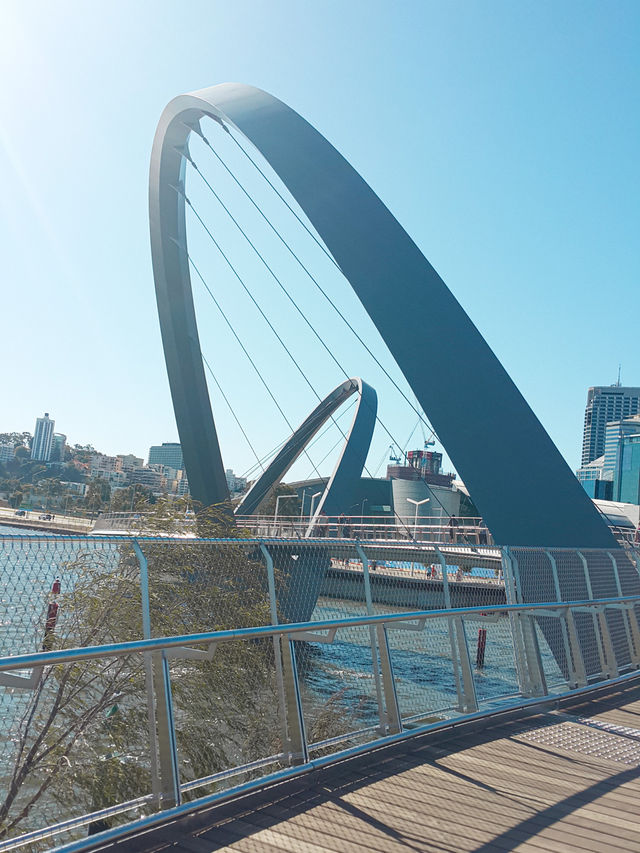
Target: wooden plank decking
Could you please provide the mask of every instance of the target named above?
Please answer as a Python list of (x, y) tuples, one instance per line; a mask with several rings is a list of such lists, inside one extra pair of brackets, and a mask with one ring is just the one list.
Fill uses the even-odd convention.
[(102, 849), (117, 853), (167, 850), (178, 853), (212, 853), (217, 850), (238, 853), (320, 853), (444, 851), (536, 851), (593, 851), (640, 851), (640, 686), (635, 684), (612, 695), (526, 718), (499, 721), (418, 739), (322, 770), (300, 779), (203, 812)]

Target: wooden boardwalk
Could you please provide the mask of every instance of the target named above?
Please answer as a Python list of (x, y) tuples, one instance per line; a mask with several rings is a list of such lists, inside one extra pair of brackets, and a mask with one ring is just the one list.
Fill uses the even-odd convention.
[(614, 694), (524, 718), (496, 721), (420, 738), (314, 772), (304, 777), (208, 810), (98, 850), (120, 853), (168, 850), (177, 853), (211, 853), (216, 850), (237, 853), (340, 853), (384, 851), (473, 851), (479, 853), (494, 851), (593, 851), (640, 851), (640, 685), (634, 684)]

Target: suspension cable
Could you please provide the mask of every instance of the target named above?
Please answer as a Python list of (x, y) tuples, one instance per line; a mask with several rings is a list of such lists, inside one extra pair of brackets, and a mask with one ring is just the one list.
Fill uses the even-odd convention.
[[(273, 224), (215, 150), (199, 127), (194, 129), (268, 225), (330, 305), (342, 320), (414, 412), (424, 422), (427, 416), (416, 407), (380, 361), (308, 268)], [(225, 125), (224, 128), (238, 147), (249, 160), (309, 235), (345, 278), (344, 273), (331, 254), (310, 230), (256, 162), (228, 129)], [(193, 165), (219, 200), (219, 198), (193, 161), (188, 157)], [(427, 419), (426, 425), (430, 431), (430, 435), (437, 436), (434, 429)]]
[[(349, 379), (349, 374), (297, 303), (229, 209), (189, 155), (187, 158), (221, 206), (266, 268), (316, 338), (345, 377)], [(296, 367), (319, 401), (322, 399), (258, 303), (205, 223), (184, 192), (179, 189), (184, 199), (231, 269), (243, 288), (291, 359)], [(376, 412), (376, 420), (394, 443), (397, 443), (394, 437)], [(372, 476), (365, 464), (364, 469), (368, 475)], [(314, 282), (316, 280), (309, 274)], [(345, 440), (347, 436), (343, 433)]]
[[(309, 387), (320, 404), (323, 399), (317, 391), (309, 378), (300, 365), (298, 361), (284, 341), (277, 330), (245, 283), (242, 277), (231, 262), (229, 258), (209, 229), (204, 221), (187, 196), (183, 194), (183, 198), (213, 242), (213, 243), (224, 259), (227, 265), (238, 281), (247, 295), (275, 336), (280, 345), (289, 357), (300, 375)], [(205, 178), (206, 183), (232, 219), (236, 221)], [(346, 442), (347, 438), (341, 427), (337, 427)], [(346, 377), (350, 377), (340, 364), (341, 369)], [(336, 420), (331, 416), (333, 423), (338, 426)], [(264, 261), (266, 267), (271, 272), (269, 265)], [(262, 255), (255, 249), (258, 255), (262, 260)], [(253, 245), (247, 236), (248, 242)], [(211, 290), (207, 288), (210, 294)]]
[[(332, 423), (325, 427), (307, 446), (307, 449), (311, 449), (315, 444), (319, 442), (324, 435), (335, 425)], [(261, 461), (264, 462), (274, 455), (286, 444), (289, 439), (289, 436), (282, 441), (273, 449), (263, 456)], [(352, 409), (356, 402), (356, 397), (335, 417), (335, 420), (339, 420)], [(246, 477), (250, 476), (256, 468), (255, 463), (241, 476)]]
[[(200, 132), (199, 134), (205, 143), (259, 213), (349, 329), (418, 417), (419, 423), (424, 423), (425, 416), (410, 400), (306, 266), (277, 230), (215, 151), (205, 136)], [(275, 273), (269, 264), (194, 161), (188, 151), (185, 156), (271, 275), (298, 313), (346, 378), (348, 374)], [(261, 308), (233, 266), (226, 254), (184, 192), (181, 187), (177, 189), (196, 217), (280, 343), (319, 401), (321, 398), (302, 370), (299, 364)], [(321, 245), (264, 173), (233, 136), (225, 127), (231, 137), (297, 219), (318, 245)], [(395, 438), (376, 413), (376, 420), (395, 444), (399, 445)], [(430, 490), (437, 503), (449, 515), (440, 499), (434, 491)], [(305, 454), (309, 460), (316, 474), (322, 479), (318, 469), (305, 450)], [(329, 253), (321, 246), (336, 268), (343, 272)], [(430, 431), (429, 435), (437, 436), (434, 428), (427, 422), (426, 424)], [(406, 526), (394, 508), (394, 515)], [(364, 469), (371, 478), (371, 473), (365, 465)], [(205, 285), (213, 299), (212, 291)], [(419, 478), (428, 486), (425, 478)], [(337, 426), (336, 420), (332, 418), (333, 423)], [(340, 430), (345, 441), (345, 434)]]
[[(339, 308), (254, 200), (242, 184), (219, 156), (198, 125), (194, 130), (217, 159), (285, 247), (370, 356), (418, 417), (419, 423), (425, 423), (429, 431), (429, 437), (433, 436), (439, 440), (434, 428), (427, 420), (425, 414), (416, 407), (373, 352)], [(201, 171), (188, 152), (185, 156), (266, 267), (297, 311), (345, 376), (349, 376), (344, 369), (266, 261)], [(230, 131), (225, 124), (223, 128), (276, 194), (343, 276), (344, 273), (328, 250), (322, 245), (256, 162)], [(395, 445), (401, 446), (377, 414), (376, 419)], [(433, 490), (430, 490), (437, 503), (446, 512), (444, 505)], [(429, 485), (422, 476), (421, 479), (425, 485)], [(366, 466), (365, 471), (371, 476)]]
[[(268, 394), (290, 430), (294, 431), (293, 427), (263, 376), (233, 327), (222, 308), (220, 304), (209, 287), (199, 269), (186, 249), (186, 247), (182, 247), (186, 255), (188, 260), (218, 309), (228, 327), (259, 378)], [(311, 458), (305, 451), (305, 454), (319, 477), (320, 475)]]
[(241, 423), (227, 396), (221, 386), (208, 361), (201, 350), (200, 354), (204, 363), (208, 370), (215, 384), (227, 405), (235, 421), (256, 459), (257, 463), (262, 469), (264, 472), (264, 467), (255, 449)]

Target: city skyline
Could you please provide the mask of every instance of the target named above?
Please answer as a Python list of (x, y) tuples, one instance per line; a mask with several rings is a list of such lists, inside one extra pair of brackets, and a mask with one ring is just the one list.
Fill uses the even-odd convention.
[[(583, 416), (582, 449), (582, 463), (575, 466), (577, 470), (598, 457), (604, 450), (604, 435), (606, 422), (616, 420), (621, 412), (625, 416), (636, 413), (640, 404), (640, 386), (623, 386), (616, 382), (605, 386), (590, 386), (587, 390), (587, 405)], [(112, 457), (127, 455), (138, 455), (130, 449), (125, 452), (122, 448), (114, 450), (106, 450), (98, 446), (91, 440), (85, 442), (68, 440), (67, 436), (59, 433), (54, 433), (55, 419), (51, 418), (50, 453), (53, 449), (55, 437), (63, 437), (70, 446), (86, 447), (91, 446), (97, 453)], [(161, 441), (154, 444), (148, 443), (145, 450), (140, 451), (142, 458), (146, 460), (145, 464), (155, 464), (150, 461), (155, 450), (159, 459), (166, 447), (171, 456), (171, 448), (180, 448), (180, 442), (175, 440)], [(596, 425), (586, 424), (589, 414), (600, 399), (604, 402), (599, 403), (601, 411), (598, 415), (598, 441), (603, 445), (600, 453), (592, 451), (589, 459), (588, 446), (596, 444)], [(34, 443), (38, 425), (43, 419), (37, 418), (34, 433), (21, 429), (2, 429), (0, 423), (0, 433), (29, 433)], [(255, 466), (250, 463), (246, 468), (241, 464), (238, 469), (241, 473), (252, 470)], [(619, 397), (626, 401), (623, 409), (620, 404), (615, 409), (615, 400)], [(631, 399), (628, 392), (635, 392)], [(417, 449), (420, 442), (416, 440), (415, 445)], [(45, 418), (49, 418), (49, 413), (45, 413)], [(233, 470), (233, 466), (228, 465), (229, 470)], [(593, 430), (593, 439), (590, 438)]]

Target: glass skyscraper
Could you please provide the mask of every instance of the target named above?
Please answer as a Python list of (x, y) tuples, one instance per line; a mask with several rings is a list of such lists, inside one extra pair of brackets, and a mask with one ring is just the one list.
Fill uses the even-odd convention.
[(606, 423), (623, 420), (640, 412), (640, 387), (625, 387), (618, 385), (611, 386), (597, 386), (589, 388), (585, 413), (582, 454), (582, 467), (605, 454)]
[(160, 446), (151, 446), (149, 452), (148, 464), (151, 465), (157, 464), (169, 467), (179, 471), (183, 469), (184, 465), (182, 451), (180, 443), (163, 442)]

